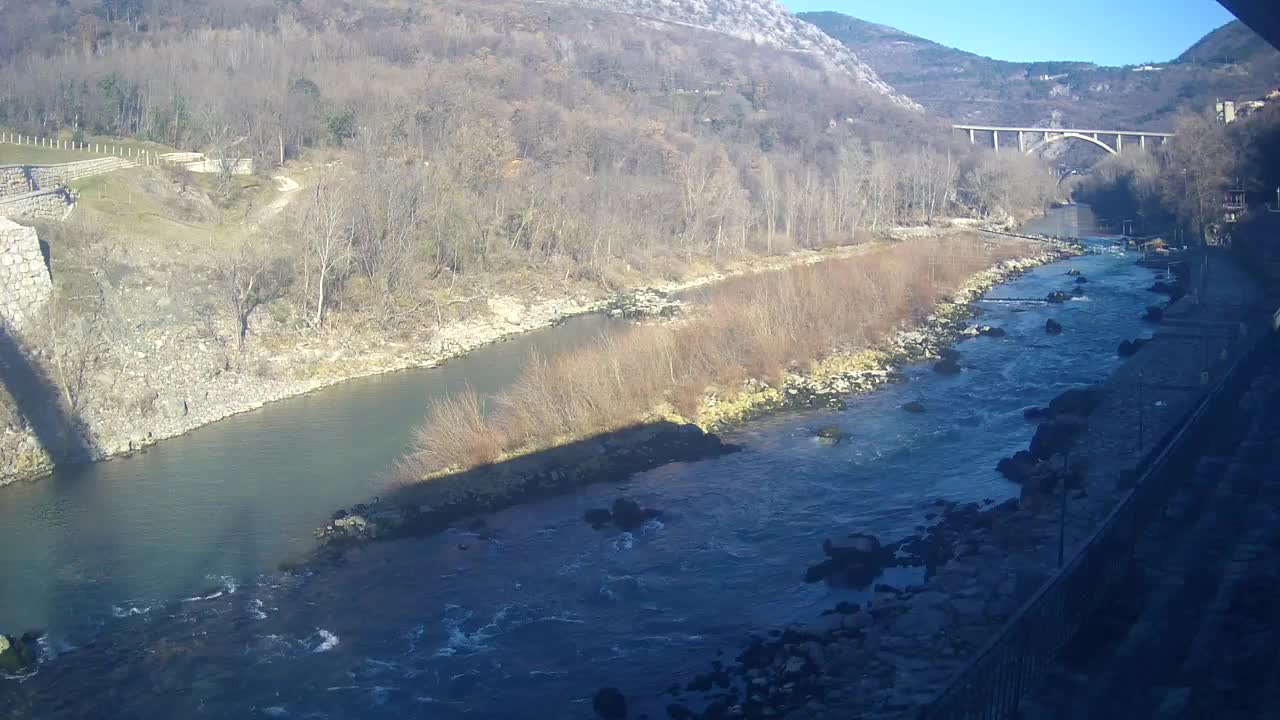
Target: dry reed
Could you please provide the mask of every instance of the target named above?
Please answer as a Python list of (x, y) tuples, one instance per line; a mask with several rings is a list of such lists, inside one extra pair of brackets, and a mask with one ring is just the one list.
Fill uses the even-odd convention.
[(410, 483), (447, 470), (485, 464), (503, 456), (547, 447), (636, 423), (670, 408), (686, 419), (696, 417), (709, 390), (731, 395), (749, 377), (777, 383), (788, 369), (803, 369), (837, 350), (867, 347), (888, 337), (897, 327), (921, 320), (943, 296), (952, 293), (973, 274), (1006, 259), (1032, 254), (1024, 243), (988, 243), (971, 234), (936, 239), (907, 241), (855, 257), (730, 281), (712, 291), (698, 313), (686, 322), (667, 326), (638, 326), (605, 333), (593, 344), (551, 360), (535, 356), (514, 385), (496, 399), (489, 414), (472, 390), (432, 404), (426, 423), (418, 430), (415, 452), (400, 465), (400, 480)]

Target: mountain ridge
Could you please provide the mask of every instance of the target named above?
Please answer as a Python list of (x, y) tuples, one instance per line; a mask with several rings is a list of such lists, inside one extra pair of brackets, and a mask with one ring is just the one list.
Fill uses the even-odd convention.
[(890, 84), (932, 112), (957, 122), (989, 124), (1103, 126), (1150, 130), (1169, 130), (1176, 112), (1184, 108), (1208, 108), (1218, 98), (1252, 99), (1280, 85), (1280, 53), (1237, 20), (1216, 29), (1169, 62), (1122, 66), (1105, 66), (1079, 61), (1016, 62), (999, 60), (951, 47), (890, 27), (830, 11), (798, 14), (803, 19), (844, 43)]

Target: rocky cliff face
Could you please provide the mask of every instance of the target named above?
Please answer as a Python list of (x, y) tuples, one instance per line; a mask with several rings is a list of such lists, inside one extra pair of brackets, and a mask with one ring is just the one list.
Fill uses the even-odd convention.
[(790, 51), (812, 55), (828, 67), (847, 73), (866, 86), (901, 106), (920, 110), (919, 105), (883, 80), (877, 72), (860, 60), (853, 50), (829, 36), (813, 25), (791, 14), (777, 0), (570, 0), (571, 4), (601, 8), (631, 15), (643, 19), (698, 28), (721, 33), (740, 39)]

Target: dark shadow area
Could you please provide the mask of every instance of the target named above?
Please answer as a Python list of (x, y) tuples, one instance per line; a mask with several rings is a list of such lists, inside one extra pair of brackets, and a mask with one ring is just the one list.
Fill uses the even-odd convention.
[(316, 532), (326, 549), (337, 549), (353, 543), (430, 534), (444, 529), (453, 522), (541, 498), (564, 494), (583, 486), (604, 481), (621, 481), (633, 474), (675, 462), (695, 462), (739, 450), (698, 427), (665, 421), (629, 427), (504, 461), (398, 487), (369, 503), (336, 512), (332, 523)]
[(50, 455), (56, 464), (88, 462), (96, 456), (95, 448), (87, 437), (79, 417), (67, 408), (56, 385), (36, 360), (29, 355), (8, 329), (0, 324), (0, 381), (12, 397), (21, 416), (33, 430), (39, 443)]

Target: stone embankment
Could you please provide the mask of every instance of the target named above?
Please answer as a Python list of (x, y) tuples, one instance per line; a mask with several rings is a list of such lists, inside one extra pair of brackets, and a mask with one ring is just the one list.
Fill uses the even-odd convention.
[(0, 324), (9, 329), (20, 331), (45, 304), (51, 295), (52, 289), (50, 274), (43, 255), (35, 229), (19, 225), (0, 216)]
[[(1058, 567), (1059, 533), (1069, 558), (1131, 487), (1137, 462), (1195, 406), (1212, 380), (1262, 338), (1272, 335), (1270, 319), (1257, 313), (1257, 295), (1249, 278), (1226, 256), (1212, 254), (1190, 279), (1193, 293), (1173, 303), (1164, 311), (1165, 325), (1108, 380), (1086, 392), (1070, 392), (1055, 401), (1042, 429), (1070, 417), (1068, 429), (1038, 432), (1032, 442), (1037, 472), (1024, 478), (1022, 498), (982, 513), (975, 505), (926, 507), (935, 524), (899, 546), (893, 564), (925, 564), (928, 581), (906, 590), (877, 586), (866, 605), (842, 604), (809, 625), (789, 628), (749, 643), (735, 664), (715, 666), (672, 697), (671, 717), (732, 718), (888, 718), (909, 717), (928, 703)], [(883, 563), (884, 555), (868, 552), (843, 562)], [(848, 548), (852, 545), (837, 533), (831, 547)], [(1061, 522), (1064, 486), (1068, 505), (1065, 524)], [(834, 555), (815, 548), (815, 561)], [(689, 699), (689, 688), (702, 692)]]

